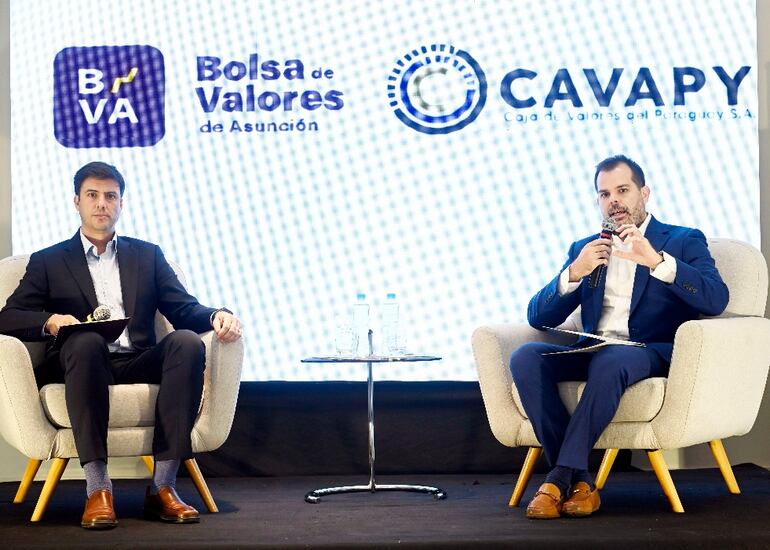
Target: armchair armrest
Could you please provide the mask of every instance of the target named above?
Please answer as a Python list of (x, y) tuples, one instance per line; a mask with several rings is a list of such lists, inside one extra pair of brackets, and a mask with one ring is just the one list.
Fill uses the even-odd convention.
[(472, 335), (472, 345), (483, 399), (489, 423), (494, 436), (505, 446), (516, 446), (519, 429), (525, 420), (516, 407), (512, 395), (512, 378), (509, 367), (510, 357), (514, 350), (527, 342), (546, 342), (560, 344), (569, 344), (576, 340), (570, 336), (549, 331), (541, 331), (533, 328), (527, 324), (502, 324), (478, 327)]
[(770, 361), (767, 344), (770, 339), (770, 320), (762, 317), (734, 317), (705, 319), (686, 322), (679, 327), (675, 337), (674, 348), (664, 401), (660, 412), (651, 423), (661, 448), (680, 448), (716, 439), (745, 434), (752, 428), (762, 399)]
[(194, 453), (214, 450), (221, 446), (228, 437), (234, 416), (239, 389), (244, 350), (242, 338), (230, 343), (223, 344), (217, 340), (212, 330), (201, 335), (206, 348), (206, 365), (202, 404), (201, 409), (192, 430), (192, 444)]
[(56, 430), (44, 413), (34, 375), (33, 367), (28, 350), (20, 340), (9, 336), (0, 335), (0, 433), (5, 440), (27, 457), (41, 460), (48, 459), (56, 434)]

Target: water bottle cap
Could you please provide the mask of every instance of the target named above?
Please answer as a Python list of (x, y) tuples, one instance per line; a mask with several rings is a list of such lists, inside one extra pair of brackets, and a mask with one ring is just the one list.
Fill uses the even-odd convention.
[(357, 293), (357, 300), (365, 300), (366, 298), (366, 294), (364, 293)]
[(390, 300), (395, 300), (396, 296), (396, 294), (394, 293), (388, 293), (386, 296), (387, 299)]

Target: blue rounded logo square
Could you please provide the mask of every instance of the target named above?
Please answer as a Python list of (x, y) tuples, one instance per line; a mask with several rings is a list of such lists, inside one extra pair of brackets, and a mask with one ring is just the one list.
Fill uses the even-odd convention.
[(165, 71), (163, 54), (156, 48), (148, 45), (69, 47), (61, 50), (56, 56), (54, 62), (54, 131), (57, 141), (65, 147), (77, 148), (153, 146), (165, 135), (164, 97), (165, 93)]

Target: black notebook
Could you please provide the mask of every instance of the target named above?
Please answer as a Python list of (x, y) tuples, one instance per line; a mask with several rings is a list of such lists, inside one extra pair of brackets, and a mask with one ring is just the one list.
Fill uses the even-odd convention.
[(86, 331), (93, 331), (98, 333), (103, 336), (108, 343), (116, 341), (127, 325), (129, 318), (121, 318), (102, 321), (85, 322), (78, 324), (68, 325), (61, 327), (54, 342), (53, 349), (59, 349), (70, 336), (76, 333)]

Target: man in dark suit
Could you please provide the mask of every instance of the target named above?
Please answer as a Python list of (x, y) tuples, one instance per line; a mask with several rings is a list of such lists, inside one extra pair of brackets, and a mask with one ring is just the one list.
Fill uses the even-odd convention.
[[(58, 350), (49, 344), (44, 362), (34, 370), (39, 385), (63, 380), (67, 407), (79, 456), (86, 478), (87, 501), (80, 525), (90, 529), (113, 528), (117, 523), (113, 506), (112, 485), (107, 472), (108, 386), (123, 383), (159, 383), (153, 450), (155, 462), (152, 485), (146, 490), (144, 514), (169, 522), (187, 523), (200, 521), (198, 511), (183, 502), (175, 491), (175, 479), (181, 461), (192, 457), (191, 430), (201, 401), (205, 352), (199, 333), (214, 329), (219, 341), (232, 342), (241, 336), (241, 323), (229, 310), (204, 307), (184, 289), (157, 245), (116, 234), (115, 227), (122, 210), (125, 180), (114, 166), (95, 161), (80, 168), (74, 178), (74, 204), (81, 218), (81, 228), (71, 239), (32, 254), (22, 280), (0, 313), (0, 332), (25, 340), (53, 340), (64, 326), (81, 323), (99, 306), (109, 307), (112, 318), (131, 317), (125, 330), (113, 344), (94, 331), (75, 332)], [(155, 338), (154, 321), (156, 310), (165, 316), (176, 329), (158, 343)]]
[[(586, 347), (597, 342), (583, 337), (573, 346), (560, 346), (542, 343), (526, 344), (513, 353), (510, 364), (512, 375), (523, 405), (552, 469), (527, 508), (527, 518), (548, 519), (562, 516), (588, 516), (600, 508), (599, 494), (587, 469), (589, 452), (616, 412), (621, 396), (627, 387), (645, 378), (667, 375), (676, 330), (685, 321), (722, 313), (728, 302), (728, 291), (715, 266), (703, 234), (699, 230), (663, 224), (646, 212), (650, 191), (641, 168), (630, 158), (618, 155), (598, 163), (594, 179), (599, 209), (605, 219), (612, 219), (617, 229), (611, 239), (594, 235), (571, 244), (563, 270), (531, 299), (528, 309), (528, 321), (534, 328), (557, 327), (580, 305), (583, 332), (617, 339), (644, 343), (644, 347), (609, 345), (597, 351), (547, 355), (551, 353)], [(570, 417), (559, 396), (557, 383), (569, 380), (586, 380), (586, 387), (574, 412)], [(600, 265), (607, 270), (594, 289), (585, 279)]]

